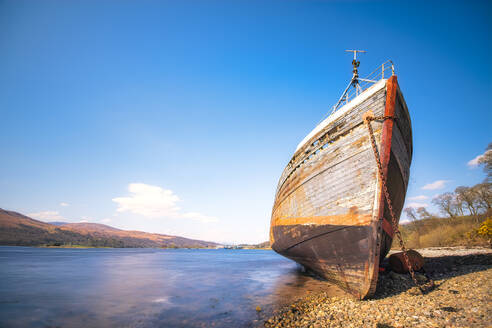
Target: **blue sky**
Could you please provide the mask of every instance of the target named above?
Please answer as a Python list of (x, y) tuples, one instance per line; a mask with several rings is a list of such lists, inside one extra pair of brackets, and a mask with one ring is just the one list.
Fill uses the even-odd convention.
[[(267, 240), (271, 208), (277, 180), (300, 140), (314, 127), (336, 101), (351, 76), (350, 55), (343, 50), (357, 48), (369, 51), (361, 57), (361, 74), (368, 73), (387, 59), (392, 59), (412, 117), (414, 137), (414, 155), (407, 203), (429, 204), (432, 196), (462, 185), (472, 185), (485, 178), (481, 169), (466, 164), (484, 151), (492, 136), (492, 38), (492, 2), (488, 1), (124, 1), (0, 1), (0, 150), (0, 207), (29, 214), (46, 221), (59, 220), (72, 222), (87, 221), (104, 223), (120, 228), (157, 232), (225, 242), (259, 242)], [(421, 189), (426, 185), (442, 180), (431, 189)]]

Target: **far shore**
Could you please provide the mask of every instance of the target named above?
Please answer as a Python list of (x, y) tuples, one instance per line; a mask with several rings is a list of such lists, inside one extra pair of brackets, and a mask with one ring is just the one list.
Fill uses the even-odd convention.
[[(121, 247), (99, 246), (75, 245), (0, 245), (0, 246), (17, 247), (30, 247), (39, 248), (62, 249), (96, 249), (100, 248), (105, 249), (155, 249), (169, 250), (172, 249), (190, 249), (215, 250), (219, 250), (226, 249), (221, 247), (217, 248), (211, 247)], [(230, 250), (273, 250), (270, 248), (264, 248), (246, 247), (235, 249), (227, 249)]]

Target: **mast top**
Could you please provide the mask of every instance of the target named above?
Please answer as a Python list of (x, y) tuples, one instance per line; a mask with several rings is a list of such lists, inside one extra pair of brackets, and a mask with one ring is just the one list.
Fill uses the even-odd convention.
[(357, 53), (365, 53), (368, 51), (362, 50), (344, 50), (347, 52), (353, 52), (354, 55), (354, 59), (352, 60), (356, 60)]
[(347, 52), (353, 52), (354, 57), (352, 62), (353, 68), (353, 75), (352, 82), (358, 83), (358, 68), (360, 64), (360, 61), (357, 61), (357, 53), (365, 53), (368, 51), (362, 50), (344, 50)]

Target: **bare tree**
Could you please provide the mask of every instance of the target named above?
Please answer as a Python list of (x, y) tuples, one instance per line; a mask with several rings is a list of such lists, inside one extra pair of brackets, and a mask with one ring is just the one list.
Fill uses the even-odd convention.
[(419, 216), (421, 220), (426, 219), (432, 218), (434, 216), (427, 211), (425, 207), (418, 207), (416, 211)]
[(406, 214), (413, 224), (413, 227), (414, 225), (416, 231), (419, 232), (420, 225), (419, 220), (417, 213), (415, 209), (411, 207), (408, 207), (404, 209), (404, 210)]
[(450, 209), (458, 216), (464, 216), (464, 211), (463, 206), (464, 208), (464, 202), (454, 193), (452, 193), (453, 199), (451, 205), (452, 208)]
[(449, 215), (449, 217), (454, 218), (456, 215), (456, 208), (460, 206), (456, 203), (456, 198), (454, 194), (449, 192), (446, 192), (435, 197), (432, 201), (433, 204), (437, 206), (442, 213), (445, 214)]
[(477, 202), (478, 198), (475, 192), (471, 188), (463, 186), (458, 186), (455, 190), (456, 195), (462, 200), (467, 207), (471, 215), (475, 216), (476, 214), (477, 216)]
[(412, 222), (418, 221), (416, 213), (414, 208), (410, 207), (408, 207), (404, 209), (404, 211), (408, 217), (409, 217)]
[(416, 211), (415, 210), (415, 209), (411, 207), (408, 207), (404, 209), (404, 210), (407, 216), (411, 221), (413, 223), (413, 227), (416, 234), (415, 242), (416, 246), (416, 247), (420, 247), (420, 226)]
[(478, 184), (472, 187), (473, 192), (475, 193), (477, 198), (478, 208), (482, 209), (486, 212), (491, 210), (492, 208), (492, 183), (484, 182), (485, 183)]
[(461, 216), (465, 215), (465, 211), (467, 207), (466, 204), (466, 203), (461, 195), (457, 193), (452, 193), (452, 194), (454, 198), (453, 199), (452, 206), (454, 211), (457, 216)]

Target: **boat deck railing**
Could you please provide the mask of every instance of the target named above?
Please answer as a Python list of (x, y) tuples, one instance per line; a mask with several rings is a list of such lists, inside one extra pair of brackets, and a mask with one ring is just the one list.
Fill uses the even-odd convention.
[(388, 60), (382, 64), (367, 76), (363, 79), (359, 79), (361, 88), (364, 90), (374, 83), (382, 79), (386, 79), (395, 74), (394, 65), (392, 61)]
[(395, 74), (394, 64), (391, 60), (387, 60), (387, 61), (380, 65), (375, 70), (365, 77), (357, 79), (357, 86), (354, 86), (348, 89), (338, 106), (334, 106), (332, 111), (328, 114), (321, 120), (323, 120), (345, 104), (346, 104), (356, 97), (372, 85), (382, 79), (386, 79)]

